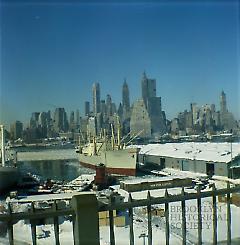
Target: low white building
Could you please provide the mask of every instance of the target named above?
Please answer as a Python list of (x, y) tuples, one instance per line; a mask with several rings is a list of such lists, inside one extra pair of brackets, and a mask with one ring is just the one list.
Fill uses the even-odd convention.
[(188, 142), (186, 143), (177, 143), (155, 144), (150, 144), (142, 146), (141, 150), (139, 154), (139, 161), (147, 165), (154, 165), (159, 168), (171, 168), (183, 171), (189, 171), (211, 175), (224, 176), (232, 178), (240, 178), (240, 143), (213, 143), (209, 142), (205, 143)]

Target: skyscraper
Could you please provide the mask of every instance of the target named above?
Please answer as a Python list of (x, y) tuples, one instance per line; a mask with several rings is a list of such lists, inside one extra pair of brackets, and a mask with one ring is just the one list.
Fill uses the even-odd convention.
[(143, 99), (147, 109), (148, 107), (148, 103), (150, 98), (155, 97), (156, 97), (156, 80), (154, 79), (148, 79), (145, 72), (143, 73), (142, 84), (142, 99)]
[(78, 108), (76, 111), (76, 128), (79, 129), (80, 123), (80, 113)]
[(128, 133), (129, 128), (130, 130), (130, 124), (129, 126), (130, 120), (130, 106), (129, 91), (127, 83), (125, 78), (122, 89), (122, 113), (120, 117), (122, 119), (123, 123), (123, 129), (124, 133)]
[(149, 115), (144, 102), (142, 99), (141, 99), (134, 102), (131, 116), (130, 123), (130, 133), (132, 137), (138, 135), (143, 138), (150, 138), (151, 136), (151, 121), (149, 117)]
[(227, 117), (228, 116), (227, 113), (228, 115), (227, 110), (226, 93), (225, 95), (224, 91), (222, 91), (220, 97), (220, 116), (221, 126), (226, 129), (227, 123), (228, 125), (227, 120), (228, 122)]
[(99, 111), (100, 113), (100, 87), (99, 83), (94, 83), (92, 88), (93, 96), (93, 112), (95, 116)]
[(225, 130), (234, 130), (237, 126), (236, 122), (232, 113), (228, 111), (227, 107), (226, 94), (222, 90), (220, 97), (220, 117), (221, 127)]
[(69, 121), (69, 127), (72, 132), (75, 128), (75, 120), (74, 111), (71, 111)]
[(128, 86), (125, 78), (122, 89), (122, 104), (123, 108), (127, 111), (130, 109), (130, 105), (129, 92)]
[(56, 132), (66, 132), (68, 130), (68, 126), (67, 115), (64, 108), (56, 108), (54, 115), (54, 128)]
[(89, 116), (90, 112), (90, 102), (89, 101), (85, 101), (85, 116)]
[(40, 112), (33, 112), (30, 120), (30, 128), (36, 128), (38, 125)]
[(113, 116), (112, 115), (112, 102), (111, 95), (107, 94), (106, 103), (107, 117)]
[(161, 97), (157, 97), (156, 94), (156, 79), (151, 79), (147, 78), (146, 74), (144, 71), (143, 76), (141, 83), (142, 87), (142, 98), (144, 102), (146, 108), (148, 112), (151, 123), (151, 130), (152, 134), (156, 134), (160, 133), (161, 134), (165, 133), (166, 129), (166, 122), (164, 118), (161, 106)]
[(225, 91), (222, 91), (220, 97), (220, 110), (221, 114), (225, 114), (227, 112), (227, 108), (226, 95), (224, 92)]
[(20, 121), (16, 121), (11, 125), (10, 130), (12, 138), (13, 139), (15, 140), (19, 138), (22, 138), (23, 134), (23, 125)]

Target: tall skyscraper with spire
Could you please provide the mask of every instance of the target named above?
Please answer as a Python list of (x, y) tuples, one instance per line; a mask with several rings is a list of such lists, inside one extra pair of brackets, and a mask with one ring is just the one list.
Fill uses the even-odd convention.
[(127, 83), (125, 78), (124, 81), (122, 88), (122, 104), (120, 103), (118, 115), (119, 115), (121, 120), (122, 120), (122, 131), (124, 134), (128, 134), (130, 130), (130, 113), (131, 115), (130, 106), (130, 100), (128, 84)]
[(122, 104), (123, 108), (127, 111), (130, 109), (130, 105), (129, 92), (128, 84), (127, 83), (125, 78), (122, 89)]
[(237, 125), (236, 121), (232, 113), (228, 111), (227, 106), (226, 94), (222, 90), (220, 97), (220, 118), (221, 126), (224, 130), (228, 130), (231, 131), (235, 129), (236, 129)]
[(95, 115), (100, 112), (100, 87), (99, 83), (94, 83), (92, 88), (93, 98), (93, 114)]
[(220, 97), (220, 120), (222, 128), (227, 129), (228, 119), (227, 106), (226, 97), (226, 93), (225, 95), (224, 91), (222, 91)]

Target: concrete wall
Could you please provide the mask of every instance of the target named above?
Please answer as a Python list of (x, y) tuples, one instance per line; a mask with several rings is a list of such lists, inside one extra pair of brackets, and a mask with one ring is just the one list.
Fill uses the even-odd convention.
[(221, 176), (225, 176), (228, 177), (228, 164), (226, 163), (214, 163), (215, 171), (215, 175)]
[(207, 174), (206, 173), (206, 162), (201, 160), (202, 161), (195, 161), (196, 165), (196, 172), (201, 173)]
[(171, 168), (179, 170), (181, 170), (181, 168), (180, 159), (170, 158), (172, 157), (166, 157), (165, 160), (165, 167), (167, 168)]
[[(201, 173), (206, 174), (207, 170), (206, 166), (208, 162), (201, 160), (196, 160), (184, 159), (178, 158), (180, 159), (169, 157), (158, 156), (150, 155), (145, 155), (144, 158), (141, 154), (139, 157), (140, 162), (151, 163), (152, 163), (156, 164), (160, 166), (161, 158), (165, 158), (165, 167), (184, 171), (189, 171), (197, 173)], [(216, 162), (218, 163), (214, 163), (215, 175), (224, 176), (228, 177), (228, 164), (226, 163), (222, 163)], [(240, 159), (239, 159), (235, 162), (234, 160), (234, 166), (240, 166)]]

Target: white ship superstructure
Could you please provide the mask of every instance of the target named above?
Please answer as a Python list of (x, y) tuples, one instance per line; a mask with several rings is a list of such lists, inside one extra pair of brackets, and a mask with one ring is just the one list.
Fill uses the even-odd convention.
[(128, 148), (123, 144), (121, 143), (119, 130), (118, 133), (117, 145), (115, 141), (114, 135), (112, 132), (112, 136), (111, 140), (107, 139), (106, 136), (100, 139), (93, 138), (92, 142), (87, 144), (83, 147), (79, 147), (79, 156), (80, 164), (86, 167), (95, 169), (97, 165), (101, 163), (105, 165), (107, 173), (110, 173), (122, 175), (136, 175), (137, 159), (139, 148), (135, 147)]

